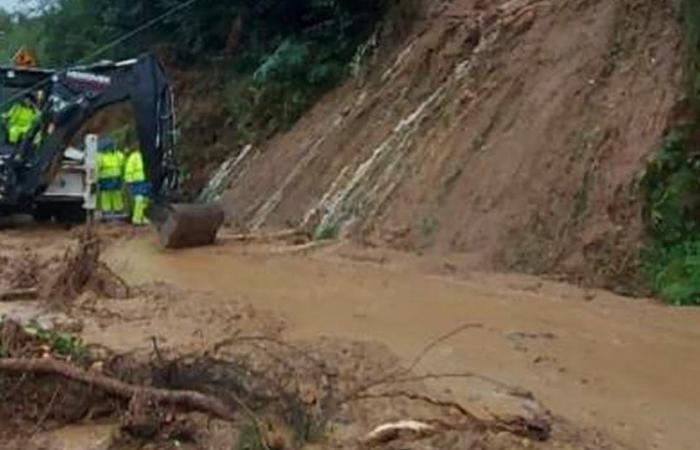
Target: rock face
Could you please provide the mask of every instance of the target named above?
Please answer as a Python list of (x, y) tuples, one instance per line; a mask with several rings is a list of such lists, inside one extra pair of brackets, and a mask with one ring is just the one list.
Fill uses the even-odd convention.
[(249, 228), (299, 226), (314, 228), (320, 236), (347, 235), (359, 241), (409, 250), (464, 254), (464, 262), (480, 267), (536, 272), (569, 272), (603, 284), (629, 272), (629, 255), (636, 254), (642, 225), (636, 181), (658, 144), (681, 88), (680, 35), (670, 2), (650, 0), (578, 0), (562, 3), (527, 0), (493, 1), (459, 0), (448, 3), (426, 1), (427, 13), (411, 35), (397, 47), (379, 49), (366, 75), (352, 80), (319, 103), (294, 128), (238, 161), (229, 191), (224, 196), (231, 220)]

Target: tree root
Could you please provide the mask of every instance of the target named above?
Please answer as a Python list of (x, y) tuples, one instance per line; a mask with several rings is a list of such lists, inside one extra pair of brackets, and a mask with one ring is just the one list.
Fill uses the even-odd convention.
[(7, 358), (0, 360), (0, 372), (7, 372), (24, 374), (29, 373), (60, 376), (75, 381), (100, 389), (111, 395), (130, 400), (137, 395), (144, 396), (157, 403), (169, 404), (191, 410), (209, 414), (224, 420), (232, 420), (234, 412), (231, 408), (216, 398), (194, 391), (182, 391), (162, 389), (129, 384), (113, 378), (97, 373), (88, 372), (61, 361), (50, 359), (21, 359)]

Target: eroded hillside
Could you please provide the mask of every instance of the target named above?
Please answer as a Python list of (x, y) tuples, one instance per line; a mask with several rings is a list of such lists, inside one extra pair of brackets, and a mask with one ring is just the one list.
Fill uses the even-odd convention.
[(621, 286), (634, 271), (642, 229), (641, 203), (636, 184), (666, 127), (669, 115), (679, 97), (681, 82), (680, 34), (671, 3), (651, 0), (493, 1), (458, 0), (451, 2), (431, 2), (412, 35), (399, 46), (376, 44), (366, 57), (367, 69), (321, 102), (290, 131), (243, 155), (233, 171), (231, 187), (225, 196), (232, 221), (250, 228), (304, 226), (323, 238), (341, 233), (362, 242), (409, 250), (462, 254), (465, 265), (530, 272), (564, 273), (599, 284)]

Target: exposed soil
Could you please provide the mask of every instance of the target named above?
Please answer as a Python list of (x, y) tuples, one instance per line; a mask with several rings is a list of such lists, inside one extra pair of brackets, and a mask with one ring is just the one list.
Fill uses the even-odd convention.
[[(314, 341), (320, 337), (382, 344), (407, 365), (428, 342), (460, 325), (474, 325), (433, 350), (415, 370), (419, 372), (475, 373), (532, 392), (535, 398), (554, 413), (585, 429), (597, 429), (628, 448), (694, 449), (698, 423), (693, 417), (700, 399), (696, 383), (700, 368), (694, 358), (698, 316), (695, 310), (675, 310), (648, 301), (623, 299), (602, 291), (581, 289), (524, 276), (487, 274), (465, 270), (448, 258), (411, 257), (400, 252), (360, 250), (337, 245), (310, 250), (307, 246), (247, 245), (233, 241), (214, 248), (163, 254), (149, 238), (111, 248), (106, 256), (113, 268), (133, 283), (161, 280), (185, 288), (211, 292), (206, 301), (170, 304), (171, 310), (182, 309), (183, 320), (162, 328), (199, 327), (206, 333), (216, 333), (214, 312), (205, 314), (200, 321), (207, 325), (196, 325), (197, 310), (222, 310), (221, 302), (233, 298), (262, 310), (274, 311), (285, 322), (284, 335), (291, 340)], [(433, 394), (445, 393), (476, 411), (521, 410), (521, 403), (512, 399), (490, 381), (440, 380), (427, 383)], [(129, 336), (139, 335), (129, 327)]]
[[(127, 381), (160, 387), (198, 390), (235, 403), (242, 398), (267, 424), (270, 442), (281, 442), (277, 448), (298, 448), (299, 427), (307, 433), (308, 448), (362, 448), (364, 436), (380, 424), (409, 419), (431, 424), (438, 430), (421, 438), (407, 431), (377, 447), (422, 449), (613, 448), (692, 448), (694, 427), (689, 409), (698, 396), (682, 381), (696, 377), (698, 368), (692, 364), (692, 332), (672, 312), (650, 304), (626, 302), (600, 293), (586, 293), (545, 282), (509, 276), (464, 280), (465, 273), (450, 266), (450, 278), (430, 274), (447, 270), (444, 262), (399, 254), (320, 246), (273, 240), (243, 241), (237, 237), (215, 248), (163, 254), (150, 235), (111, 241), (103, 258), (133, 286), (130, 298), (110, 298), (88, 288), (57, 315), (46, 301), (0, 303), (0, 313), (26, 324), (34, 321), (54, 329), (77, 333), (94, 356), (83, 364)], [(85, 441), (107, 440), (112, 449), (159, 448), (235, 449), (250, 430), (250, 417), (242, 412), (233, 423), (172, 409), (156, 409), (157, 414), (135, 414), (133, 404), (46, 376), (27, 380), (4, 407), (24, 412), (2, 427), (6, 448), (64, 448)], [(61, 255), (80, 238), (60, 230), (32, 230), (3, 233), (5, 246), (30, 246), (38, 255)], [(675, 360), (676, 386), (651, 386), (668, 358)], [(650, 349), (646, 360), (635, 359), (639, 345)], [(109, 243), (114, 230), (101, 230), (96, 233)], [(145, 440), (129, 433), (159, 430)], [(627, 410), (631, 397), (640, 407), (632, 413)], [(626, 327), (616, 320), (624, 310)], [(647, 321), (652, 314), (658, 317), (653, 326)], [(320, 423), (325, 431), (315, 436)], [(597, 329), (594, 337), (584, 330)]]
[[(217, 246), (174, 253), (160, 250), (151, 234), (124, 226), (101, 226), (94, 230), (26, 226), (0, 232), (0, 357), (56, 360), (136, 386), (203, 393), (224, 403), (236, 413), (217, 415), (156, 401), (146, 388), (121, 395), (54, 373), (0, 373), (0, 449), (244, 449), (253, 450), (386, 448), (391, 449), (696, 449), (700, 422), (700, 365), (696, 357), (700, 314), (521, 274), (548, 274), (633, 295), (645, 292), (636, 267), (643, 226), (636, 182), (665, 129), (681, 87), (680, 35), (670, 0), (573, 0), (562, 2), (531, 0), (424, 0), (425, 14), (404, 42), (378, 42), (355, 77), (323, 100), (290, 131), (229, 161), (224, 202), (232, 228), (255, 234), (235, 235), (231, 229)], [(202, 187), (214, 163), (231, 150), (222, 96), (206, 96), (221, 87), (224, 74), (175, 73), (187, 135), (184, 145), (206, 149), (190, 162), (192, 187)], [(420, 428), (368, 438), (377, 426), (404, 420), (419, 421)], [(89, 126), (105, 129), (125, 118), (123, 111), (113, 118), (101, 117)], [(312, 237), (349, 237), (342, 241), (313, 241)], [(486, 273), (494, 269), (521, 275)]]
[[(99, 259), (101, 248), (115, 238), (115, 230), (119, 235), (124, 231), (108, 227), (100, 230), (100, 236), (85, 227), (75, 228), (70, 234), (75, 240), (66, 240), (66, 231), (58, 227), (51, 231), (60, 237), (55, 240), (43, 236), (48, 231), (42, 228), (35, 242), (29, 244), (21, 238), (12, 240), (13, 232), (6, 232), (7, 238), (0, 244), (2, 263), (0, 270), (0, 292), (10, 297), (4, 300), (12, 300), (12, 295), (15, 291), (18, 296), (40, 298), (50, 303), (55, 307), (61, 307), (63, 302), (69, 302), (87, 291), (99, 296), (110, 298), (127, 298), (130, 294), (128, 286)], [(31, 226), (24, 231), (31, 231)]]
[(635, 276), (642, 225), (636, 182), (657, 145), (681, 89), (680, 37), (671, 1), (646, 0), (498, 1), (457, 0), (450, 2), (427, 2), (429, 13), (400, 48), (381, 47), (369, 71), (328, 96), (291, 130), (254, 151), (234, 174), (227, 200), (231, 222), (246, 228), (300, 226), (319, 230), (325, 235), (346, 234), (363, 243), (423, 253), (462, 254), (461, 261), (474, 267), (533, 273), (555, 273), (627, 293), (640, 293), (642, 284)]

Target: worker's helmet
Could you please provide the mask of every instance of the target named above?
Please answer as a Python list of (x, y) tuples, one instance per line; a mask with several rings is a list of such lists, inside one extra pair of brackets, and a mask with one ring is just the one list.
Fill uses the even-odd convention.
[(98, 151), (103, 152), (113, 151), (115, 149), (115, 145), (114, 140), (110, 137), (104, 137), (99, 139), (98, 146)]

